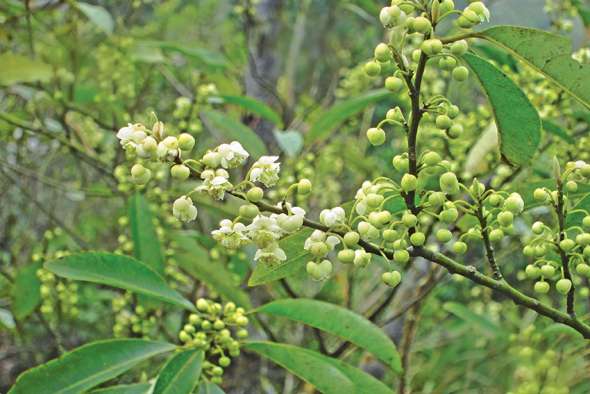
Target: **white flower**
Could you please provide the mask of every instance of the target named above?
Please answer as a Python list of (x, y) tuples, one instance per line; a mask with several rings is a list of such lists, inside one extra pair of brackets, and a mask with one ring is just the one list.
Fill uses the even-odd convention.
[(332, 227), (338, 224), (343, 224), (345, 221), (345, 210), (341, 207), (334, 207), (336, 208), (322, 210), (319, 217), (321, 223), (328, 227)]
[(128, 124), (128, 126), (121, 128), (116, 135), (118, 139), (120, 139), (121, 146), (125, 148), (135, 148), (142, 143), (147, 136), (146, 130), (144, 126), (140, 124)]
[(248, 234), (249, 236), (259, 248), (265, 248), (279, 240), (283, 234), (281, 227), (279, 226), (275, 217), (271, 216), (258, 215), (254, 219), (251, 224), (247, 226)]
[(321, 247), (322, 255), (326, 254), (333, 250), (336, 245), (340, 243), (340, 241), (338, 237), (331, 235), (328, 236), (326, 233), (320, 230), (315, 230), (306, 240), (304, 244), (304, 250), (310, 251), (320, 244), (325, 244), (327, 247)]
[(275, 185), (278, 182), (279, 178), (278, 174), (280, 170), (280, 163), (275, 163), (279, 156), (263, 156), (255, 163), (254, 163), (250, 172), (250, 181), (255, 182), (259, 181), (268, 187)]
[(284, 232), (288, 233), (292, 233), (300, 229), (303, 224), (304, 219), (305, 215), (305, 210), (299, 207), (289, 207), (290, 214), (277, 214), (270, 215), (275, 218), (278, 224)]
[(195, 220), (197, 216), (197, 209), (190, 198), (186, 196), (182, 196), (177, 199), (173, 204), (173, 215), (179, 220), (185, 222), (189, 222)]
[(240, 143), (236, 141), (234, 141), (229, 144), (223, 144), (217, 147), (216, 151), (220, 156), (220, 163), (222, 167), (228, 169), (237, 167), (243, 164), (249, 156), (248, 152), (244, 149)]
[(212, 231), (212, 237), (223, 246), (229, 249), (237, 249), (249, 243), (250, 239), (245, 235), (246, 227), (243, 223), (233, 223), (230, 219), (225, 219), (220, 222), (220, 229)]
[(257, 250), (255, 255), (254, 260), (270, 265), (276, 264), (286, 260), (287, 258), (286, 254), (285, 254), (284, 250), (279, 247), (277, 242), (271, 244), (264, 248)]
[(173, 161), (178, 155), (178, 139), (173, 136), (168, 136), (158, 144), (157, 150), (157, 154), (159, 158), (164, 160)]
[(225, 191), (229, 190), (234, 186), (228, 181), (229, 173), (223, 169), (212, 170), (210, 169), (202, 172), (201, 177), (204, 181), (196, 190), (200, 192), (205, 192), (209, 194), (212, 198), (219, 200), (224, 199)]

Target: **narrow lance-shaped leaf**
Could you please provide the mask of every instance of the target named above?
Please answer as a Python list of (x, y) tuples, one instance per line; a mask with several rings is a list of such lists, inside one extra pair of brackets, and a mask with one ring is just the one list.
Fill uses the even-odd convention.
[(498, 129), (501, 155), (509, 162), (518, 165), (525, 165), (532, 159), (539, 145), (541, 124), (539, 115), (522, 90), (494, 65), (479, 57), (471, 54), (465, 54), (464, 59), (477, 76), (490, 101)]
[(386, 98), (392, 93), (384, 89), (381, 89), (372, 91), (360, 96), (337, 103), (325, 112), (311, 127), (309, 131), (306, 135), (306, 142), (312, 143), (321, 141), (325, 139), (340, 125), (347, 119), (355, 115), (363, 110), (368, 106)]
[(253, 156), (257, 158), (268, 153), (264, 143), (254, 131), (245, 125), (221, 112), (210, 110), (203, 112), (205, 123), (208, 129), (212, 130), (216, 134), (223, 136), (224, 140), (235, 140), (241, 143), (246, 150)]
[(382, 394), (393, 394), (391, 390), (377, 379), (356, 368), (337, 359), (332, 358), (311, 350), (291, 345), (267, 342), (250, 342), (245, 345), (243, 349), (253, 351), (271, 360), (317, 388), (317, 390), (325, 394), (357, 394), (361, 393)]
[(121, 385), (111, 386), (93, 390), (88, 394), (150, 394), (152, 386), (150, 383), (135, 383), (137, 384)]
[(237, 105), (245, 109), (250, 112), (270, 121), (278, 127), (282, 127), (282, 121), (280, 116), (271, 108), (266, 104), (262, 102), (251, 97), (244, 96), (240, 96), (222, 95), (221, 97), (225, 103)]
[(154, 387), (153, 394), (191, 394), (197, 385), (201, 373), (203, 358), (203, 351), (193, 349), (177, 353), (168, 360), (160, 372), (157, 379)]
[(365, 318), (345, 308), (330, 303), (309, 299), (286, 299), (273, 301), (258, 308), (257, 311), (283, 317), (303, 323), (343, 338), (360, 347), (366, 349), (397, 372), (401, 372), (401, 361), (395, 345), (381, 329)]
[(105, 33), (110, 34), (114, 31), (114, 22), (112, 17), (108, 11), (103, 7), (82, 2), (78, 2), (77, 6), (82, 13), (93, 23), (100, 29), (104, 31)]
[(540, 30), (529, 28), (513, 26), (495, 26), (474, 35), (485, 39), (505, 49), (544, 75), (574, 97), (584, 105), (590, 108), (590, 65), (581, 64), (571, 57), (572, 51), (571, 40), (566, 37), (557, 35)]
[(129, 211), (131, 235), (133, 241), (135, 258), (146, 264), (160, 274), (164, 274), (164, 258), (161, 245), (152, 220), (152, 215), (147, 202), (143, 195), (137, 193), (129, 199)]
[(162, 342), (157, 342), (138, 339), (116, 339), (90, 343), (65, 354), (59, 358), (25, 372), (18, 377), (16, 382), (8, 394), (78, 394), (109, 380), (121, 374), (141, 362), (159, 354), (173, 350), (175, 345)]
[(70, 255), (63, 258), (46, 263), (45, 268), (59, 276), (71, 279), (103, 284), (124, 289), (154, 298), (193, 311), (195, 309), (192, 303), (185, 299), (177, 292), (169, 287), (163, 278), (146, 265), (130, 257), (108, 253), (89, 252), (85, 253)]
[(51, 67), (47, 64), (20, 55), (9, 53), (0, 54), (0, 85), (8, 85), (25, 82), (46, 81), (50, 79), (52, 74)]
[(12, 312), (17, 320), (23, 319), (30, 315), (37, 307), (41, 301), (40, 289), (41, 283), (36, 273), (42, 266), (42, 262), (34, 262), (19, 269), (17, 273), (11, 290), (12, 302)]

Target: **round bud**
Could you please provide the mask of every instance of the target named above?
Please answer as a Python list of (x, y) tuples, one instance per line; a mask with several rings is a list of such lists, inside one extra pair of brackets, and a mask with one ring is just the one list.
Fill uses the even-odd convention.
[(409, 162), (408, 158), (400, 155), (396, 155), (392, 160), (392, 164), (394, 168), (398, 171), (403, 172), (407, 172), (409, 167)]
[(462, 125), (457, 123), (455, 123), (448, 129), (447, 134), (449, 137), (454, 139), (458, 138), (462, 135), (464, 130)]
[(316, 257), (322, 257), (326, 255), (329, 251), (329, 249), (328, 245), (324, 242), (313, 242), (310, 248), (310, 253)]
[(264, 195), (263, 189), (259, 187), (251, 187), (253, 188), (249, 189), (246, 195), (247, 200), (254, 203), (261, 201)]
[(564, 278), (557, 281), (557, 282), (555, 286), (557, 291), (562, 294), (568, 294), (572, 287), (572, 281), (568, 279)]
[(376, 59), (380, 62), (386, 62), (390, 60), (392, 56), (392, 55), (391, 51), (387, 44), (383, 43), (379, 43), (376, 47), (374, 51), (374, 55)]
[(401, 274), (397, 271), (394, 271), (390, 272), (386, 272), (382, 274), (382, 281), (387, 285), (391, 287), (396, 287), (401, 281)]
[(139, 163), (134, 165), (131, 169), (132, 181), (138, 185), (143, 185), (147, 183), (151, 178), (151, 171)]
[(458, 116), (460, 112), (460, 110), (458, 106), (454, 105), (450, 105), (447, 110), (447, 113), (449, 117), (454, 118)]
[(550, 288), (550, 284), (544, 281), (537, 281), (534, 286), (534, 291), (541, 294), (545, 294), (549, 292)]
[(439, 6), (439, 14), (442, 15), (443, 15), (455, 9), (455, 5), (453, 1), (454, 0), (442, 0)]
[(452, 247), (454, 253), (461, 255), (465, 253), (467, 250), (467, 245), (465, 242), (459, 241), (457, 242), (455, 242)]
[(224, 367), (228, 367), (231, 363), (231, 359), (225, 356), (221, 356), (218, 361), (220, 366), (226, 368)]
[(312, 185), (311, 181), (305, 178), (302, 178), (297, 184), (297, 192), (302, 195), (306, 195), (310, 193), (312, 189)]
[(186, 166), (182, 164), (178, 164), (171, 167), (171, 175), (174, 179), (181, 180), (186, 180), (190, 175), (190, 169)]
[(455, 222), (458, 218), (459, 213), (457, 209), (455, 208), (448, 208), (440, 212), (439, 217), (442, 222), (447, 223), (451, 223)]
[(425, 241), (425, 234), (421, 232), (414, 232), (410, 237), (410, 243), (415, 246), (420, 246), (424, 245)]
[(368, 129), (366, 134), (369, 141), (372, 145), (377, 146), (381, 145), (386, 142), (386, 138), (384, 130), (380, 128), (371, 128), (369, 129)]
[(493, 242), (498, 242), (502, 240), (504, 236), (504, 232), (500, 229), (495, 229), (491, 231), (490, 230), (489, 237), (490, 241)]
[(414, 31), (425, 34), (430, 32), (432, 28), (432, 26), (429, 20), (425, 17), (420, 16), (415, 18), (412, 23), (412, 27)]
[(349, 231), (344, 235), (343, 239), (345, 244), (349, 247), (351, 247), (357, 245), (360, 239), (359, 233), (358, 233), (354, 231)]
[(256, 217), (259, 213), (259, 210), (257, 206), (253, 204), (246, 204), (239, 207), (239, 216), (240, 216), (247, 219), (252, 219)]
[(388, 229), (384, 230), (382, 235), (383, 239), (387, 242), (393, 242), (398, 239), (399, 235), (397, 231), (392, 229)]
[(199, 298), (196, 303), (196, 306), (199, 311), (204, 312), (208, 311), (209, 309), (209, 304), (207, 300), (203, 298)]
[(384, 196), (379, 194), (373, 193), (371, 193), (366, 196), (366, 200), (367, 204), (370, 208), (376, 208), (378, 207), (382, 204), (384, 200)]
[(576, 272), (581, 275), (588, 277), (590, 276), (590, 265), (589, 265), (585, 263), (581, 263), (576, 266)]
[(364, 69), (365, 72), (368, 76), (375, 77), (379, 75), (381, 71), (381, 67), (379, 63), (374, 61), (370, 61), (365, 64)]
[(393, 256), (393, 260), (398, 263), (403, 264), (407, 263), (410, 259), (410, 255), (408, 251), (404, 250), (396, 250)]
[(396, 121), (401, 123), (405, 121), (404, 115), (399, 107), (395, 107), (387, 111), (386, 115), (386, 119)]
[(508, 227), (508, 226), (512, 225), (514, 217), (512, 213), (508, 211), (503, 211), (498, 214), (497, 219), (500, 225), (504, 227)]
[(432, 192), (428, 197), (428, 202), (430, 205), (434, 207), (438, 207), (442, 205), (446, 200), (444, 193), (440, 192)]
[(462, 82), (468, 79), (469, 74), (469, 70), (466, 67), (462, 66), (458, 66), (453, 69), (452, 74), (452, 78), (457, 81)]
[(450, 128), (453, 124), (451, 118), (447, 115), (438, 115), (436, 118), (435, 123), (437, 128), (446, 130)]
[(403, 176), (400, 183), (401, 187), (404, 192), (407, 192), (416, 190), (417, 186), (417, 177), (411, 174), (407, 173), (403, 175)]
[(355, 255), (355, 254), (354, 250), (350, 249), (344, 249), (340, 251), (339, 251), (337, 255), (337, 257), (340, 262), (344, 264), (349, 264), (353, 263)]
[(440, 155), (436, 152), (432, 151), (425, 153), (422, 158), (423, 163), (428, 166), (434, 166), (440, 163), (441, 159)]
[(465, 40), (460, 40), (453, 43), (452, 43), (450, 48), (452, 53), (456, 56), (461, 56), (466, 53), (469, 47), (467, 41)]
[(455, 173), (451, 172), (447, 172), (442, 174), (439, 180), (440, 187), (443, 192), (449, 194), (455, 194), (459, 192), (459, 183)]
[(547, 192), (543, 189), (542, 188), (538, 188), (534, 190), (533, 196), (535, 200), (540, 202), (544, 202), (547, 200), (548, 196)]
[(570, 192), (576, 192), (578, 188), (578, 185), (575, 181), (571, 180), (567, 182), (565, 186), (567, 191)]
[(401, 91), (404, 85), (403, 80), (397, 77), (391, 76), (385, 79), (385, 87), (390, 91), (395, 93)]
[(554, 275), (555, 273), (555, 268), (554, 266), (549, 264), (546, 264), (541, 267), (541, 271), (542, 275), (546, 277), (550, 277)]
[(203, 156), (202, 161), (205, 165), (207, 167), (211, 168), (215, 168), (219, 166), (221, 162), (221, 157), (219, 153), (213, 151), (209, 151)]
[(590, 216), (585, 216), (582, 221), (582, 224), (584, 228), (590, 229)]
[(540, 277), (541, 275), (541, 270), (536, 266), (532, 264), (526, 265), (525, 272), (528, 278), (532, 279), (536, 279)]
[(435, 236), (438, 241), (444, 243), (449, 242), (452, 238), (452, 232), (447, 229), (440, 229), (436, 232)]
[(195, 145), (195, 140), (193, 136), (187, 133), (183, 133), (179, 135), (178, 140), (178, 148), (184, 151), (191, 151)]
[(326, 277), (330, 275), (332, 271), (333, 267), (333, 266), (330, 260), (323, 260), (319, 265), (319, 270), (322, 277)]
[(563, 239), (559, 244), (560, 247), (563, 251), (568, 252), (572, 250), (576, 245), (575, 241), (571, 239)]
[(421, 50), (425, 53), (430, 56), (436, 55), (442, 51), (443, 47), (443, 46), (442, 42), (438, 39), (428, 39), (423, 42), (421, 46)]

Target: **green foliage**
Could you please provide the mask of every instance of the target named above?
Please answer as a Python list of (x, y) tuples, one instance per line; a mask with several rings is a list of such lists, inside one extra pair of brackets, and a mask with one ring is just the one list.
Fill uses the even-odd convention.
[(198, 383), (203, 359), (203, 352), (198, 350), (187, 350), (178, 353), (169, 359), (160, 372), (154, 386), (153, 394), (188, 394), (192, 393)]

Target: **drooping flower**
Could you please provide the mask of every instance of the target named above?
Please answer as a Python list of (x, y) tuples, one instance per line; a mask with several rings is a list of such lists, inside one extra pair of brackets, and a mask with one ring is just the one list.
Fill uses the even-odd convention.
[(142, 124), (136, 123), (138, 124), (129, 124), (125, 127), (121, 128), (117, 133), (117, 137), (120, 141), (121, 146), (126, 149), (132, 148), (133, 149), (137, 148), (138, 145), (142, 143), (147, 136), (146, 128)]
[(258, 249), (255, 255), (254, 259), (259, 262), (271, 265), (277, 264), (288, 259), (283, 249), (280, 248), (277, 242), (275, 242), (265, 247), (267, 248)]
[(205, 192), (209, 194), (212, 198), (219, 200), (223, 199), (226, 191), (231, 189), (234, 186), (228, 181), (229, 177), (229, 173), (223, 169), (211, 170), (213, 169), (209, 169), (201, 172), (201, 177), (204, 181), (196, 190), (200, 192)]
[(319, 217), (321, 223), (328, 227), (332, 227), (338, 224), (344, 224), (346, 217), (344, 209), (341, 207), (334, 207), (336, 208), (322, 210)]
[(250, 239), (245, 234), (247, 229), (245, 225), (241, 223), (233, 223), (230, 219), (225, 219), (220, 222), (220, 228), (216, 230), (212, 231), (212, 237), (223, 246), (229, 249), (237, 249), (249, 243)]
[(246, 161), (249, 156), (248, 152), (244, 149), (240, 143), (236, 141), (234, 141), (229, 144), (223, 144), (218, 146), (216, 150), (220, 157), (220, 163), (222, 167), (228, 169), (235, 168), (241, 165)]
[(283, 231), (277, 222), (276, 217), (270, 216), (259, 215), (254, 218), (251, 224), (247, 226), (248, 235), (259, 248), (266, 248), (280, 239), (283, 234)]
[(270, 187), (276, 184), (279, 179), (280, 163), (275, 163), (279, 156), (261, 156), (257, 162), (253, 164), (250, 174), (249, 180), (253, 182), (262, 182), (265, 186)]
[(191, 198), (186, 196), (180, 196), (173, 204), (173, 215), (179, 220), (185, 222), (189, 222), (195, 220), (197, 216), (197, 209), (194, 205)]

